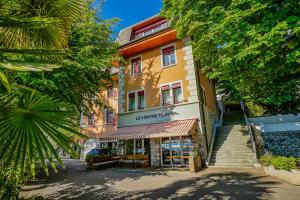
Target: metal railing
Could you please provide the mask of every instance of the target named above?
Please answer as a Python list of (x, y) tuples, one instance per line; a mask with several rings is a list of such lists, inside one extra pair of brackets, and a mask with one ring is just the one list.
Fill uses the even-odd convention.
[(213, 148), (216, 134), (217, 128), (222, 126), (223, 122), (223, 117), (224, 111), (222, 108), (219, 122), (215, 121), (214, 122), (212, 135), (209, 147), (209, 151), (206, 159), (206, 165), (209, 166), (210, 161)]
[(240, 105), (241, 105), (241, 109), (242, 109), (246, 124), (248, 129), (248, 133), (250, 137), (251, 141), (254, 154), (254, 158), (256, 163), (258, 163), (257, 151), (254, 137), (252, 130), (251, 124), (250, 124), (246, 114), (245, 111), (245, 106), (243, 102), (241, 102)]

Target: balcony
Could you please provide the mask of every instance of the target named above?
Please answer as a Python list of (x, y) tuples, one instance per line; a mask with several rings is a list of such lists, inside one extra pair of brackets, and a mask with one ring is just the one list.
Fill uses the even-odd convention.
[(133, 36), (131, 40), (134, 40), (142, 38), (153, 34), (162, 30), (166, 29), (170, 27), (170, 24), (165, 20), (161, 20), (163, 21), (160, 21), (145, 27), (141, 29), (137, 30), (133, 33)]

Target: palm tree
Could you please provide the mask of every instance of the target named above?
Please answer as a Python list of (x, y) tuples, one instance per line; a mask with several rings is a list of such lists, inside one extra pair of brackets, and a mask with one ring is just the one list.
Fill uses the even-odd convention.
[[(35, 91), (16, 84), (11, 81), (9, 76), (12, 70), (23, 71), (40, 71), (49, 70), (62, 66), (59, 64), (67, 51), (68, 39), (71, 26), (80, 15), (80, 11), (85, 4), (83, 0), (3, 0), (0, 4), (0, 69), (0, 82), (7, 91), (0, 93), (0, 158), (4, 166), (13, 164), (15, 168), (21, 168), (22, 172), (29, 166), (33, 166), (37, 163), (41, 164), (47, 174), (48, 171), (46, 160), (48, 160), (53, 169), (56, 170), (55, 159), (63, 166), (62, 162), (54, 147), (55, 145), (64, 149), (67, 153), (72, 154), (76, 153), (70, 145), (69, 137), (73, 135), (85, 137), (77, 131), (77, 114), (74, 107), (69, 104), (47, 96), (42, 95)], [(27, 60), (28, 54), (31, 59)]]

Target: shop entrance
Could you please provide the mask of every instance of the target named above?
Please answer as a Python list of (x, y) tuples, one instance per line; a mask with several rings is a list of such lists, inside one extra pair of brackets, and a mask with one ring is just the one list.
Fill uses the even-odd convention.
[(161, 150), (161, 165), (164, 166), (173, 166), (171, 167), (178, 166), (188, 166), (188, 162), (189, 158), (192, 152), (192, 142), (190, 137), (171, 137), (167, 138), (161, 138), (161, 146), (160, 144)]

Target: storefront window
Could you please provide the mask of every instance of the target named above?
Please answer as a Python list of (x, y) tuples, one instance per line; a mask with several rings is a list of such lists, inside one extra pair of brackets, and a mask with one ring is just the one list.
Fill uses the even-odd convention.
[(169, 153), (171, 153), (170, 149), (171, 150), (170, 142), (169, 138), (162, 138), (161, 146), (162, 158), (162, 165), (171, 165), (171, 154)]
[(126, 152), (127, 156), (129, 154), (134, 154), (134, 140), (127, 140), (126, 143)]
[(192, 143), (190, 137), (181, 137), (183, 138), (178, 137), (175, 137), (171, 138), (162, 138), (161, 146), (161, 150), (162, 154), (161, 157), (162, 161), (162, 165), (169, 166), (177, 166), (188, 165), (188, 160), (192, 150)]
[(125, 140), (119, 140), (117, 143), (116, 148), (118, 156), (119, 155), (125, 155)]
[(143, 143), (143, 139), (136, 139), (136, 154), (143, 154), (144, 152)]
[(179, 139), (178, 137), (176, 138), (171, 138), (171, 151), (172, 165), (180, 165), (182, 164), (181, 159), (181, 144)]
[(192, 142), (190, 137), (183, 137), (182, 140), (182, 145), (183, 155), (183, 159), (184, 165), (188, 165), (188, 156), (190, 156), (192, 152)]

